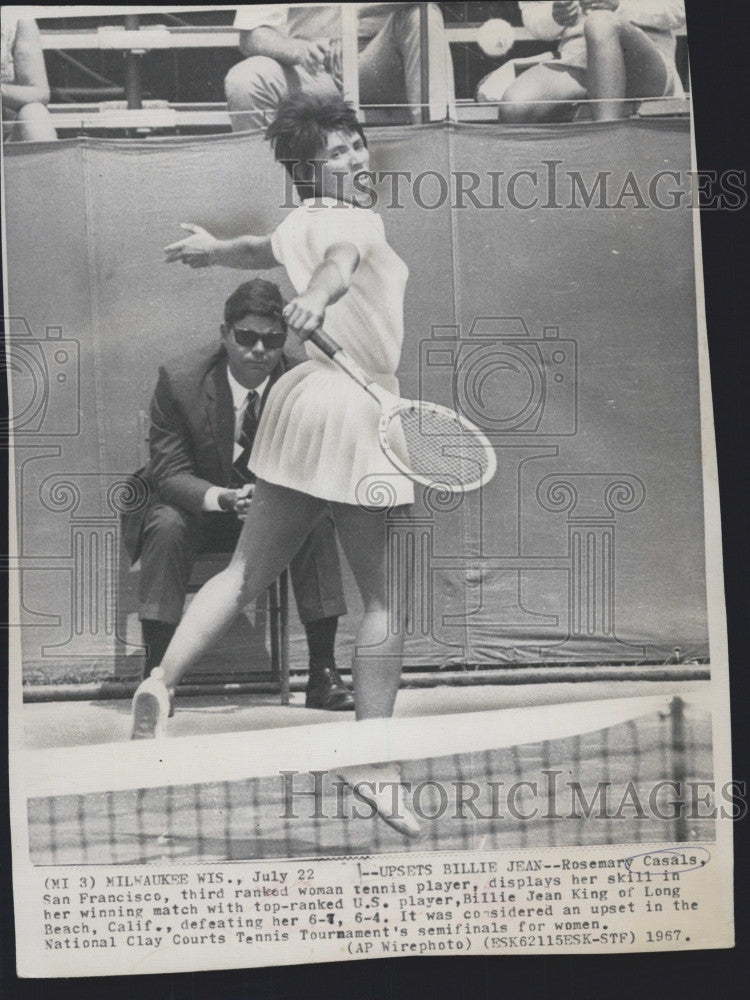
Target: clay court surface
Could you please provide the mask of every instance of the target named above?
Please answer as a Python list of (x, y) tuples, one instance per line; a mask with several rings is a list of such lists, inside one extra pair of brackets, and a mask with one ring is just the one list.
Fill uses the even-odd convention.
[[(395, 717), (442, 715), (533, 706), (627, 698), (664, 694), (702, 696), (706, 705), (710, 704), (709, 681), (684, 682), (604, 681), (600, 682), (558, 683), (518, 685), (439, 686), (428, 688), (400, 690), (396, 706)], [(353, 721), (353, 712), (334, 713), (304, 708), (304, 693), (295, 693), (289, 706), (281, 706), (277, 695), (241, 695), (184, 697), (178, 700), (175, 715), (169, 724), (169, 736), (199, 736)], [(110, 700), (50, 702), (24, 705), (25, 742), (28, 749), (67, 747), (124, 741), (129, 740), (130, 700)]]

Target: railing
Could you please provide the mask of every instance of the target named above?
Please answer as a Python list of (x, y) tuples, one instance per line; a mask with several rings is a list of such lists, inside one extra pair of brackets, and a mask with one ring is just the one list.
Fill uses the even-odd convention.
[[(43, 49), (59, 49), (82, 50), (86, 49), (148, 51), (155, 49), (185, 48), (239, 48), (239, 30), (228, 26), (212, 27), (207, 26), (191, 27), (164, 25), (137, 28), (129, 30), (122, 26), (103, 26), (87, 29), (45, 29), (42, 33)], [(446, 25), (445, 31), (451, 44), (474, 43), (480, 22)], [(533, 41), (537, 40), (524, 28), (515, 28), (516, 41)], [(344, 11), (350, 8), (346, 5)]]
[[(174, 48), (239, 48), (239, 31), (232, 27), (223, 26), (219, 27), (186, 27), (165, 25), (146, 27), (130, 30), (120, 26), (106, 26), (88, 29), (45, 29), (41, 35), (44, 49), (88, 49), (145, 51)], [(468, 22), (459, 24), (447, 24), (445, 30), (450, 44), (465, 44), (475, 42), (480, 22)], [(516, 42), (538, 41), (526, 28), (516, 27), (515, 32)], [(679, 36), (686, 36), (684, 27), (675, 32)]]

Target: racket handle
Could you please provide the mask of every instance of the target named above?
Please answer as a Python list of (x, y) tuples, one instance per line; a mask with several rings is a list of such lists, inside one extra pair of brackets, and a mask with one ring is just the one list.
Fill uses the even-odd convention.
[(323, 330), (319, 329), (311, 335), (310, 340), (325, 354), (332, 359), (336, 353), (342, 351), (341, 346)]
[(341, 346), (323, 330), (319, 329), (311, 335), (310, 340), (328, 357), (340, 368), (364, 389), (374, 395), (372, 379), (368, 377)]

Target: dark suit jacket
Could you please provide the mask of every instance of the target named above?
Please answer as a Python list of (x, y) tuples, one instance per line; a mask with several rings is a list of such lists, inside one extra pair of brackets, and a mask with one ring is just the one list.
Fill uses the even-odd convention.
[[(227, 358), (223, 346), (212, 344), (166, 363), (160, 367), (157, 385), (151, 402), (149, 440), (150, 461), (138, 474), (148, 486), (148, 502), (138, 510), (125, 514), (122, 519), (123, 541), (132, 561), (136, 561), (140, 554), (143, 524), (152, 503), (164, 502), (196, 515), (200, 514), (205, 493), (210, 486), (228, 487), (231, 479), (234, 444), (234, 413), (232, 395), (227, 376)], [(291, 365), (283, 355), (271, 376), (260, 405), (261, 411), (271, 387)]]

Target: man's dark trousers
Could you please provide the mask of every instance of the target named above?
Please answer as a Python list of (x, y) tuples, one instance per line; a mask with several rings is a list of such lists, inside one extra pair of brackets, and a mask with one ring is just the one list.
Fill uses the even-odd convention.
[[(233, 552), (243, 526), (234, 513), (206, 513), (192, 514), (163, 502), (157, 502), (150, 507), (143, 524), (139, 590), (139, 618), (177, 625), (182, 616), (186, 592), (196, 557), (204, 552)], [(290, 564), (290, 574), (301, 622), (305, 625), (317, 620), (345, 614), (346, 608), (341, 583), (340, 568), (333, 525), (330, 515), (320, 520)]]

